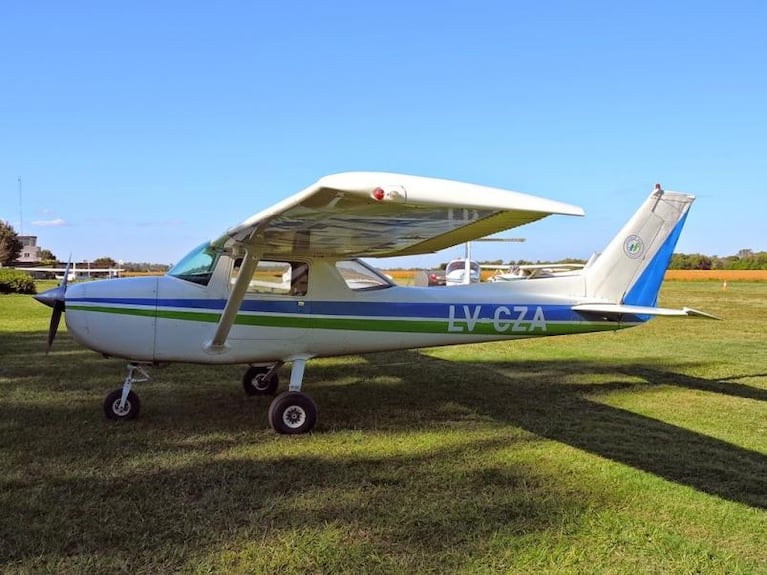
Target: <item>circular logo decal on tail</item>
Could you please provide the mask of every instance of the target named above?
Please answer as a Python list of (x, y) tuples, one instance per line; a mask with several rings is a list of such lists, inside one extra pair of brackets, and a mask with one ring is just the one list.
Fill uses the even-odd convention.
[(644, 251), (644, 243), (642, 239), (637, 235), (629, 235), (624, 242), (624, 251), (628, 257), (635, 259), (640, 257)]

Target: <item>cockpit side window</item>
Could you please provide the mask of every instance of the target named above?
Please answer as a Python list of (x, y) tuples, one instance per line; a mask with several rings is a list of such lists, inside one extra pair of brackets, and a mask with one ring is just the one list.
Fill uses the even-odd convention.
[(221, 252), (215, 248), (211, 246), (209, 242), (205, 242), (193, 250), (167, 272), (168, 275), (187, 281), (195, 283), (200, 285), (207, 286), (217, 263)]

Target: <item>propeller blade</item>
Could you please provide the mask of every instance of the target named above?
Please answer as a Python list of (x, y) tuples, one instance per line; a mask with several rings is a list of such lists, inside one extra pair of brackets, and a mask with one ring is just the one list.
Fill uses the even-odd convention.
[(48, 352), (50, 351), (60, 323), (61, 316), (65, 309), (65, 302), (62, 300), (57, 300), (54, 305), (48, 332)]
[(60, 285), (37, 295), (33, 296), (34, 299), (53, 309), (49, 326), (47, 342), (48, 346), (47, 353), (51, 350), (60, 322), (62, 313), (64, 313), (66, 306), (65, 301), (68, 282), (69, 271), (71, 263), (71, 255), (65, 270), (63, 279)]
[(63, 280), (60, 285), (64, 290), (65, 291), (68, 284), (69, 270), (70, 270), (71, 262), (71, 254), (70, 254), (65, 270)]

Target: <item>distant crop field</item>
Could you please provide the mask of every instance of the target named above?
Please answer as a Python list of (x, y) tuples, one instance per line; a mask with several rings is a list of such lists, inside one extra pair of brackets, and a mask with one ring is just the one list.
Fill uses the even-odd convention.
[(412, 280), (416, 274), (415, 270), (391, 269), (393, 270), (385, 270), (386, 275), (387, 274), (395, 280)]
[(313, 360), (307, 364), (304, 388), (320, 405), (316, 432), (302, 437), (275, 436), (267, 426), (268, 398), (246, 397), (239, 383), (245, 366), (175, 366), (150, 370), (152, 381), (134, 386), (142, 401), (142, 417), (132, 422), (107, 422), (101, 409), (105, 394), (121, 385), (126, 362), (104, 358), (79, 346), (62, 329), (49, 355), (45, 354), (49, 309), (24, 296), (0, 296), (0, 572), (4, 574), (199, 573), (320, 574), (458, 573), (767, 574), (767, 282), (730, 281), (726, 290), (712, 281), (677, 281), (664, 284), (659, 305), (671, 307), (689, 306), (724, 317), (724, 321), (660, 318), (626, 331)]
[(767, 281), (767, 270), (667, 270), (665, 279), (670, 280), (697, 281), (710, 281), (714, 280), (723, 281), (725, 280), (730, 281), (736, 280), (745, 281)]

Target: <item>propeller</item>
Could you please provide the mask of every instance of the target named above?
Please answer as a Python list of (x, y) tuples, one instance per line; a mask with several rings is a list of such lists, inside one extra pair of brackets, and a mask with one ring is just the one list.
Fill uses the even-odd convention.
[(53, 310), (48, 332), (48, 352), (50, 350), (60, 323), (61, 316), (65, 309), (65, 299), (68, 282), (70, 265), (71, 265), (71, 255), (65, 269), (63, 280), (60, 285), (37, 295), (33, 296), (34, 299), (52, 308)]

